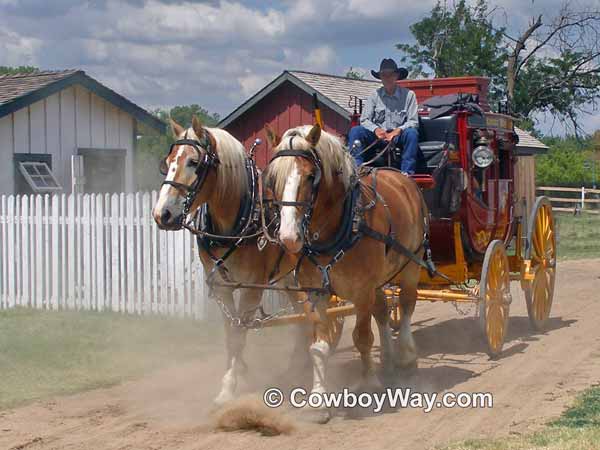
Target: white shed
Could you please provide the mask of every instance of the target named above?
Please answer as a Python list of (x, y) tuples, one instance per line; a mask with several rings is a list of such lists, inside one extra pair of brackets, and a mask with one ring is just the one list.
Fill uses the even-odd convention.
[(20, 194), (36, 192), (59, 192), (70, 193), (73, 185), (80, 192), (112, 192), (131, 191), (135, 189), (134, 168), (134, 154), (138, 135), (150, 133), (165, 133), (165, 124), (150, 113), (78, 70), (67, 70), (56, 72), (41, 72), (0, 76), (0, 156), (3, 163), (0, 167), (0, 194)]

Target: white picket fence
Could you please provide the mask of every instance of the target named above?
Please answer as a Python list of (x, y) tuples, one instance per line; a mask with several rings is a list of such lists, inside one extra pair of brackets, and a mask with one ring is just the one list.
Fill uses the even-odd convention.
[[(145, 193), (4, 196), (0, 196), (0, 309), (18, 306), (49, 309), (106, 310), (139, 314), (161, 314), (206, 319), (218, 313), (209, 298), (202, 266), (197, 255), (195, 240), (188, 231), (159, 231), (150, 214), (157, 197), (157, 192)], [(280, 301), (277, 295), (265, 294), (268, 310), (278, 306)]]

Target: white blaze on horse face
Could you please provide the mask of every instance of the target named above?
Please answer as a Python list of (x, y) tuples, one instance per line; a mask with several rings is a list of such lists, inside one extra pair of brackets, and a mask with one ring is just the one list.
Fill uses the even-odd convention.
[[(281, 219), (279, 235), (280, 240), (287, 246), (290, 245), (294, 246), (297, 245), (298, 237), (297, 214), (297, 208), (293, 206), (282, 206), (281, 211)], [(294, 162), (293, 168), (285, 184), (282, 201), (287, 202), (292, 202), (297, 201), (297, 197), (301, 178), (301, 175), (296, 163)]]
[[(175, 205), (179, 196), (173, 196), (169, 195), (169, 191), (172, 186), (167, 184), (163, 184), (159, 193), (159, 197), (154, 210), (160, 214), (164, 208), (173, 208)], [(173, 158), (170, 164), (165, 181), (174, 181), (175, 175), (177, 171), (177, 167), (178, 161), (185, 151), (185, 146), (183, 145), (178, 148), (175, 158)], [(169, 211), (173, 214), (175, 211)], [(179, 202), (181, 206), (183, 202)]]

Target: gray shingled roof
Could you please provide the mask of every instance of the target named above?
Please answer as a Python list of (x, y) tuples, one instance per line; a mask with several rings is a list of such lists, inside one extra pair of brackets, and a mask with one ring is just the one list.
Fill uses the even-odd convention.
[(50, 72), (52, 71), (38, 72), (0, 75), (0, 105), (10, 102), (18, 98), (31, 93), (50, 84), (68, 77), (78, 71), (76, 70), (66, 70), (64, 71)]
[(353, 113), (353, 108), (349, 106), (350, 95), (356, 96), (364, 101), (372, 94), (374, 90), (381, 86), (381, 82), (374, 80), (362, 80), (318, 73), (314, 73), (302, 71), (290, 71), (289, 73), (298, 78), (302, 81), (333, 101), (350, 113)]
[(84, 87), (133, 116), (136, 120), (152, 129), (162, 133), (166, 133), (166, 124), (139, 106), (89, 76), (83, 70), (66, 70), (62, 71), (44, 71), (28, 73), (8, 74), (0, 76), (0, 118), (26, 107), (72, 85), (78, 84)]

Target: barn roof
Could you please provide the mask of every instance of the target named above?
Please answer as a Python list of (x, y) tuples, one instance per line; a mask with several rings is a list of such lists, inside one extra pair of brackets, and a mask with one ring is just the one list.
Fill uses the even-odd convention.
[(219, 127), (224, 128), (238, 118), (286, 81), (290, 82), (310, 95), (316, 93), (319, 101), (342, 116), (346, 117), (353, 111), (348, 107), (349, 96), (352, 94), (364, 99), (371, 94), (374, 88), (381, 84), (377, 81), (363, 80), (357, 80), (340, 76), (329, 75), (295, 70), (289, 71), (287, 70), (255, 94), (219, 122)]
[[(224, 128), (242, 115), (279, 86), (287, 81), (292, 83), (309, 94), (317, 93), (319, 101), (343, 116), (348, 118), (353, 112), (353, 108), (349, 104), (349, 100), (352, 95), (364, 100), (373, 93), (373, 91), (381, 85), (380, 81), (349, 78), (342, 76), (296, 70), (284, 71), (284, 72), (228, 115), (218, 125)], [(515, 131), (519, 137), (517, 148), (518, 153), (522, 155), (529, 155), (547, 151), (548, 147), (527, 132), (515, 126)]]
[(359, 98), (365, 101), (373, 92), (373, 91), (381, 86), (380, 82), (376, 80), (355, 79), (346, 77), (301, 71), (292, 71), (289, 73), (298, 78), (308, 85), (332, 100), (337, 104), (343, 108), (349, 113), (353, 113), (353, 109), (349, 104), (349, 99), (351, 95)]
[(70, 86), (80, 84), (104, 99), (130, 114), (138, 121), (161, 133), (166, 132), (166, 124), (142, 108), (89, 76), (83, 70), (65, 70), (63, 71), (43, 71), (37, 72), (0, 75), (0, 118), (30, 105)]

